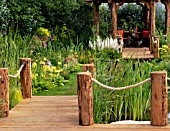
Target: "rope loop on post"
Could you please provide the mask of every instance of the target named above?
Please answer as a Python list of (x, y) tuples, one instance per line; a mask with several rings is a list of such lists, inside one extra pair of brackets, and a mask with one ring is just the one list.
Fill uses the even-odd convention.
[(21, 72), (25, 64), (22, 64), (19, 70), (16, 75), (9, 75), (11, 74), (7, 75), (12, 78), (17, 78)]

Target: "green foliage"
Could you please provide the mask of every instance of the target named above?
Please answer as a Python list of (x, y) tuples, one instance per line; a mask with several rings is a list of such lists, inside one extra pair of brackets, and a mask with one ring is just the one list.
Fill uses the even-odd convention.
[(166, 10), (162, 4), (162, 3), (159, 2), (159, 5), (157, 2), (156, 11), (156, 20), (155, 18), (156, 22), (155, 20), (156, 25), (156, 29), (158, 30), (162, 30), (165, 34), (165, 25), (166, 25), (165, 21), (166, 17), (165, 18), (166, 12)]
[(7, 4), (6, 0), (1, 0), (0, 3), (0, 29), (1, 33), (5, 33), (9, 24), (10, 18), (11, 20), (11, 15), (10, 10), (7, 6)]
[(106, 39), (108, 36), (108, 32), (110, 31), (111, 27), (111, 16), (110, 11), (111, 13), (110, 9), (107, 4), (102, 4), (99, 9), (99, 13), (100, 17), (98, 18), (100, 18), (100, 22), (99, 26), (100, 30), (100, 36), (102, 39)]
[(45, 40), (49, 37), (51, 36), (49, 31), (47, 31), (49, 30), (42, 27), (41, 27), (37, 30), (36, 35), (37, 35), (43, 40)]
[(162, 45), (161, 49), (160, 47), (159, 49), (161, 57), (166, 57), (168, 55), (169, 51), (168, 46), (166, 45)]
[(130, 4), (126, 4), (120, 7), (117, 13), (118, 21), (118, 29), (122, 29), (122, 28), (126, 30), (135, 29), (136, 26), (138, 26), (139, 30), (145, 28), (144, 25), (144, 15), (145, 17), (143, 10), (142, 12), (142, 7), (138, 5), (129, 3)]
[[(94, 84), (94, 115), (95, 123), (109, 123), (114, 121), (129, 120), (135, 120), (140, 121), (149, 120), (150, 118), (150, 83), (147, 83), (140, 86), (130, 89), (119, 91), (110, 91), (98, 86), (98, 85)], [(107, 62), (105, 61), (100, 61), (100, 59), (99, 58), (97, 62), (95, 65), (97, 73), (97, 80), (98, 80), (106, 85), (114, 87), (119, 87), (131, 85), (135, 84), (144, 80), (150, 77), (150, 73), (153, 71), (159, 71), (166, 70), (167, 66), (170, 62), (170, 61), (164, 62), (161, 60), (156, 60), (156, 59), (151, 62), (145, 62), (147, 61), (139, 62), (132, 60), (115, 60)]]
[(96, 53), (96, 56), (99, 58), (101, 58), (99, 59), (105, 61), (117, 59), (121, 57), (121, 53), (117, 52), (119, 51), (114, 50), (111, 48), (104, 48), (104, 49)]
[(20, 89), (17, 88), (19, 87), (14, 87), (10, 88), (10, 95), (9, 93), (10, 104), (9, 102), (10, 108), (9, 106), (10, 109), (17, 105), (18, 103), (22, 101), (22, 94)]
[(62, 63), (60, 62), (59, 61), (57, 66), (55, 66), (51, 65), (51, 62), (45, 58), (43, 60), (39, 59), (40, 60), (36, 59), (37, 60), (32, 63), (32, 71), (33, 75), (32, 73), (33, 89), (33, 94), (35, 94), (39, 91), (42, 91), (59, 86), (63, 86), (65, 82), (67, 82), (60, 74), (63, 70), (61, 66), (62, 66)]
[(12, 19), (11, 23), (13, 24), (15, 28), (18, 28), (20, 32), (24, 35), (31, 33), (35, 33), (33, 32), (35, 31), (44, 24), (45, 20), (44, 22), (45, 18), (42, 15), (41, 9), (40, 7), (40, 3), (38, 1), (30, 0), (25, 0), (21, 1), (13, 0), (9, 5), (9, 7), (11, 11)]

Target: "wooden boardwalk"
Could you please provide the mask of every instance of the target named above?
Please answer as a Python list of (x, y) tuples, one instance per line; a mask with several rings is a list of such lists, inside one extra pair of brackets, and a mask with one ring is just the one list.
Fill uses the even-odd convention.
[(9, 116), (6, 118), (0, 118), (0, 131), (103, 131), (107, 130), (112, 131), (163, 131), (161, 130), (169, 131), (170, 129), (170, 125), (163, 127), (158, 127), (149, 125), (151, 124), (139, 125), (131, 125), (119, 124), (115, 125), (107, 124), (95, 124), (92, 126), (79, 126), (78, 123), (78, 104), (77, 96), (35, 96), (30, 99), (25, 99), (15, 107), (11, 110)]
[(123, 48), (122, 57), (126, 59), (131, 59), (129, 58), (134, 59), (153, 59), (154, 58), (152, 53), (151, 55), (149, 49), (150, 48)]

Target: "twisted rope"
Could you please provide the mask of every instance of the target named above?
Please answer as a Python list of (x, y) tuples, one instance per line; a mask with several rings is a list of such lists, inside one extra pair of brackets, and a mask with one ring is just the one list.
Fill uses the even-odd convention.
[(92, 81), (99, 85), (100, 86), (109, 90), (121, 90), (133, 88), (141, 85), (151, 80), (151, 78), (149, 78), (143, 81), (133, 85), (121, 87), (116, 87), (118, 88), (108, 86), (103, 84), (96, 80), (97, 79), (92, 78)]
[(11, 74), (7, 75), (12, 78), (17, 78), (20, 73), (22, 70), (24, 66), (24, 64), (22, 64), (19, 70), (16, 75), (9, 75)]
[(170, 78), (167, 78), (167, 80), (170, 80)]

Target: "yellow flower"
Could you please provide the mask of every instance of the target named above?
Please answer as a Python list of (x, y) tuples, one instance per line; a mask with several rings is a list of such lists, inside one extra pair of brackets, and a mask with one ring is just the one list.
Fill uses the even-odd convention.
[(65, 64), (64, 63), (64, 67), (67, 67), (69, 65)]
[(32, 66), (34, 69), (37, 65), (37, 63), (35, 62), (34, 63), (33, 61)]
[(60, 73), (62, 71), (58, 70), (55, 70), (56, 73)]
[(42, 76), (40, 77), (45, 78), (45, 75), (43, 74), (40, 75)]
[(60, 62), (58, 62), (58, 65), (62, 65), (62, 63)]
[(41, 66), (42, 65), (45, 65), (45, 62), (44, 61), (40, 61)]
[(32, 74), (32, 79), (36, 79), (38, 75), (39, 74)]
[(47, 58), (43, 57), (45, 58), (42, 60), (47, 61)]

